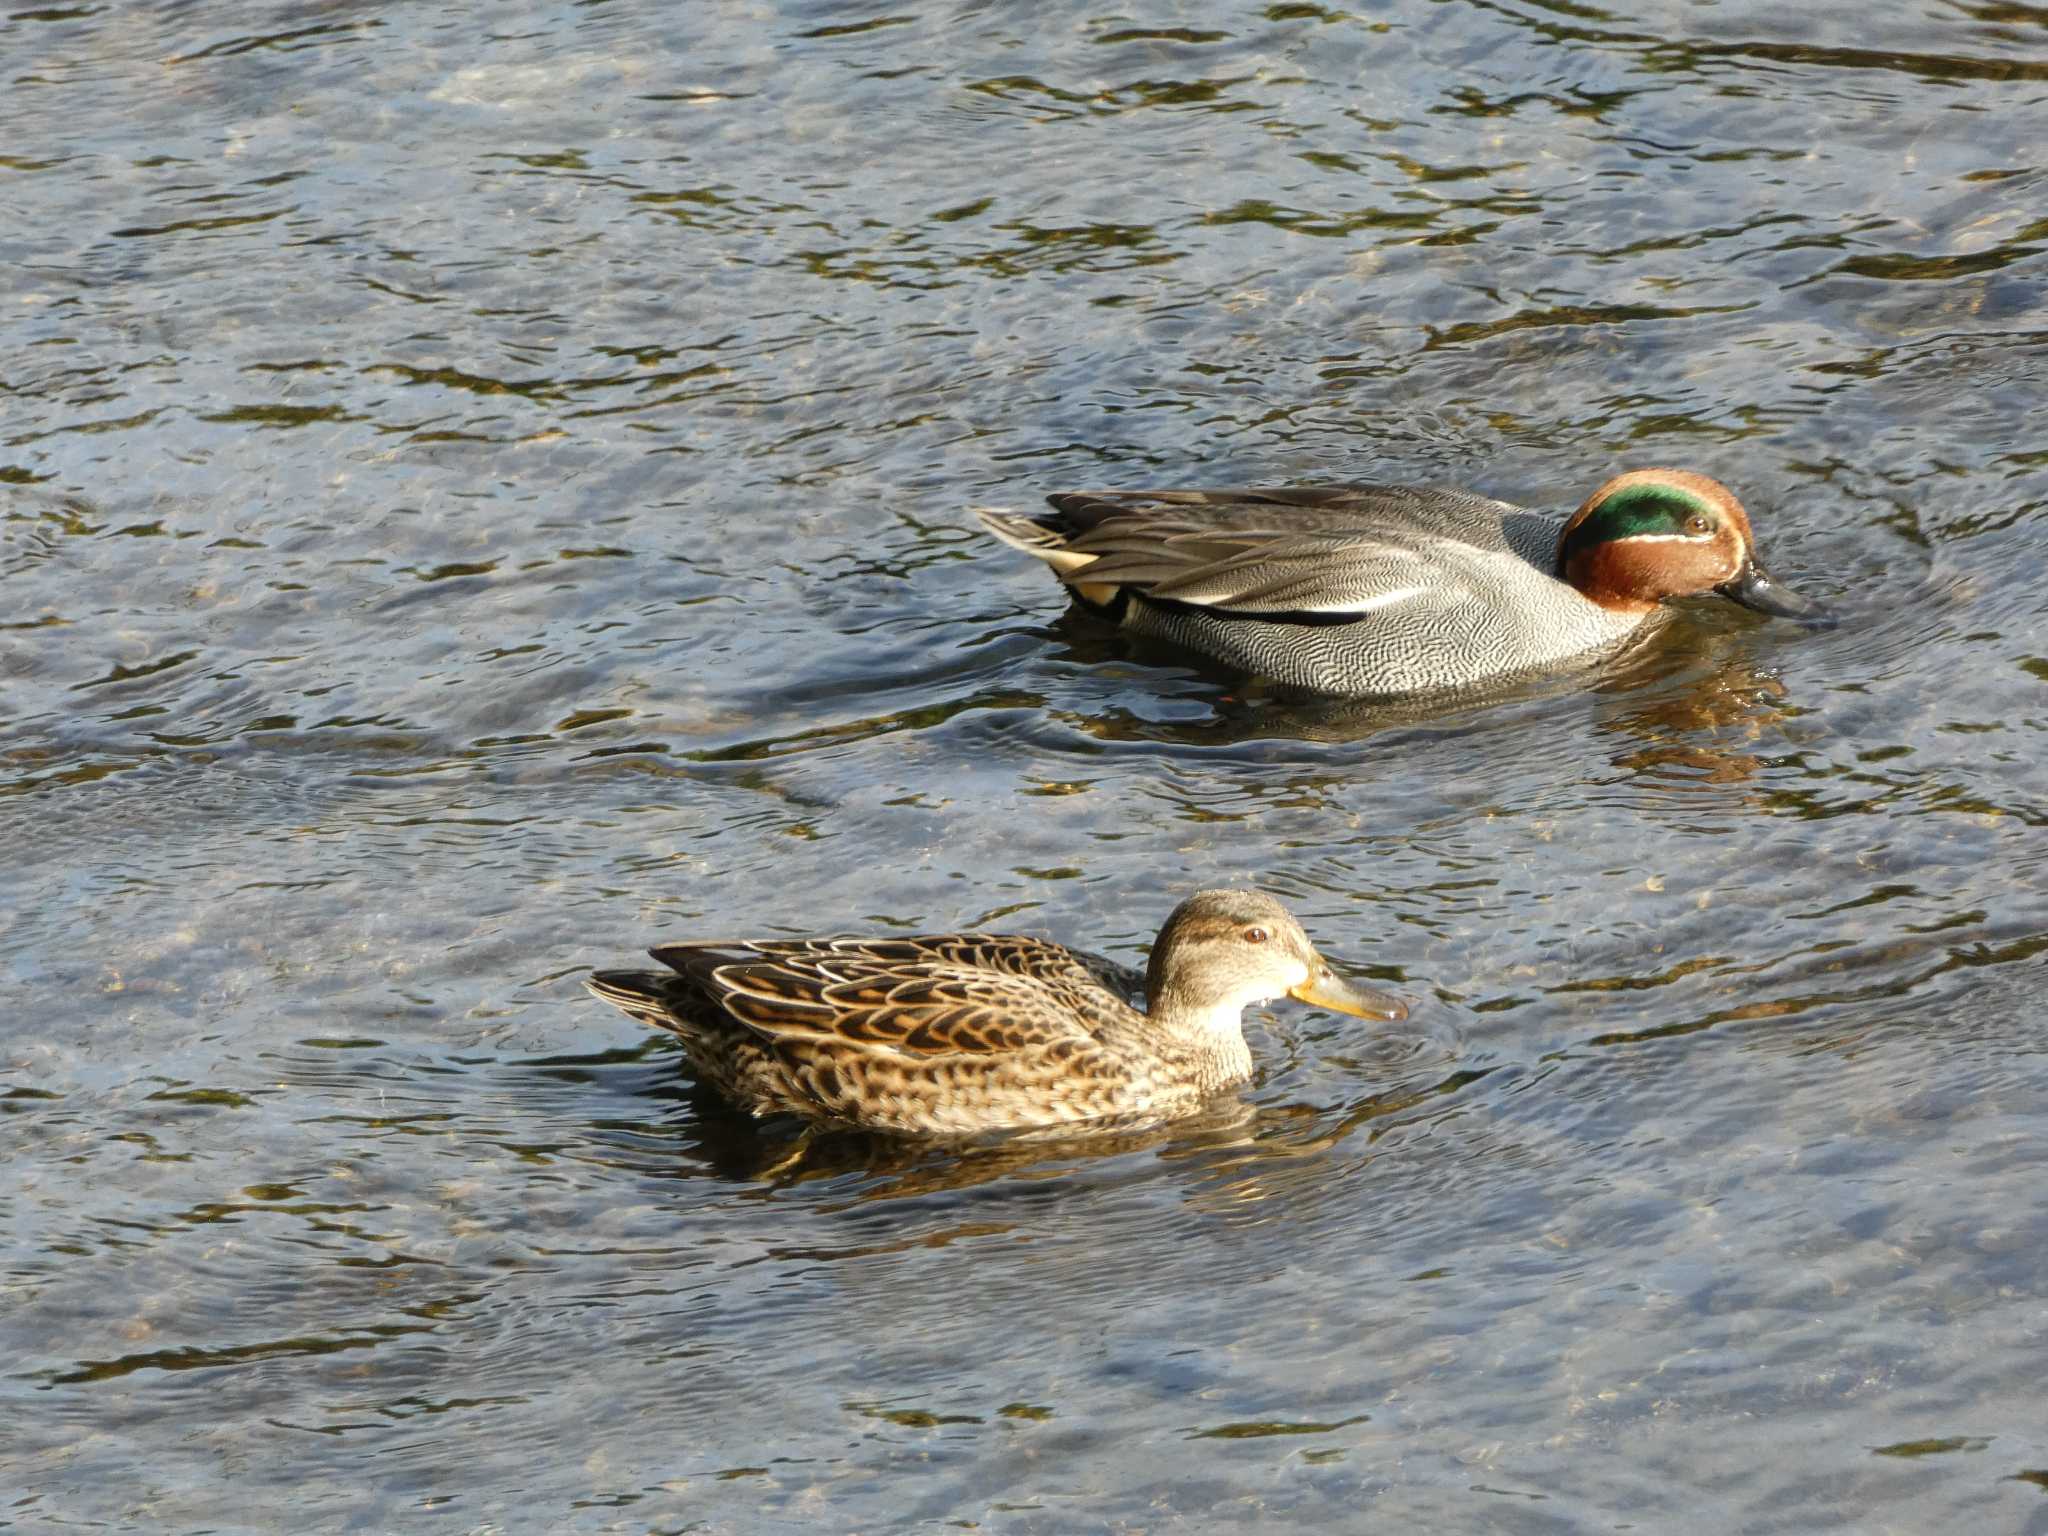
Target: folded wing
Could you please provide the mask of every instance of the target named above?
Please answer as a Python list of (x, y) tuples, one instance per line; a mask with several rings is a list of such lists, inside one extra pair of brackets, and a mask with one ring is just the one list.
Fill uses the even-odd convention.
[(1117, 1001), (1104, 992), (1100, 975), (1063, 947), (1019, 937), (955, 934), (893, 940), (851, 939), (768, 941), (743, 945), (671, 945), (656, 949), (653, 957), (690, 977), (723, 1011), (772, 1046), (833, 1046), (906, 1058), (992, 1055), (1045, 1048), (1065, 1040), (1077, 1047), (1096, 1043), (1092, 1025)]
[(1512, 555), (1502, 528), (1503, 505), (1464, 495), (1400, 487), (1331, 486), (1260, 490), (1076, 493), (1051, 496), (1054, 513), (1037, 519), (984, 511), (983, 520), (998, 537), (1046, 561), (1080, 596), (1101, 604), (1128, 590), (1154, 601), (1190, 605), (1223, 614), (1330, 621), (1457, 604), (1465, 592), (1458, 550), (1479, 561)]

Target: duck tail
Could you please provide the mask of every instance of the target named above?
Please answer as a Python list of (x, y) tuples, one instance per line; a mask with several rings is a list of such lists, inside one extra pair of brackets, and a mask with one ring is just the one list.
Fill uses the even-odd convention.
[(1067, 547), (1069, 532), (1056, 519), (1035, 517), (989, 508), (974, 509), (984, 526), (1002, 542), (1044, 561), (1069, 588), (1092, 605), (1105, 606), (1113, 602), (1119, 591), (1117, 584), (1087, 581), (1080, 573), (1100, 557), (1096, 554), (1079, 552)]
[[(1064, 553), (1065, 534), (1051, 519), (987, 507), (973, 509), (983, 525), (1001, 541), (1024, 552), (1057, 564), (1056, 557)], [(1070, 556), (1070, 560), (1086, 557)]]
[(642, 1022), (678, 1033), (682, 1032), (670, 1004), (675, 976), (664, 973), (629, 971), (596, 971), (585, 979), (585, 986), (592, 994)]

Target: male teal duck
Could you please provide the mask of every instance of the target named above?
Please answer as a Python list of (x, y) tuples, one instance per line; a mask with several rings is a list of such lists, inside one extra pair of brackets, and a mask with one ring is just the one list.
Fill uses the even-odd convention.
[(981, 519), (998, 538), (1046, 562), (1079, 602), (1139, 634), (1163, 638), (1282, 684), (1331, 695), (1394, 696), (1465, 687), (1500, 676), (1595, 660), (1632, 636), (1667, 598), (1715, 590), (1758, 611), (1821, 626), (1834, 622), (1820, 605), (1781, 586), (1759, 563), (1747, 514), (1731, 490), (1705, 475), (1674, 469), (1640, 469), (1616, 475), (1598, 488), (1559, 530), (1540, 514), (1464, 491), (1354, 485), (1285, 489), (1054, 494), (1052, 514), (1029, 516), (984, 509)]
[[(789, 1112), (825, 1125), (943, 1136), (1116, 1118), (1119, 1124), (1163, 1120), (1192, 1111), (1214, 1092), (1249, 1079), (1253, 1062), (1240, 1024), (1243, 1007), (1284, 995), (1367, 1019), (1405, 1018), (1402, 1002), (1337, 977), (1284, 906), (1260, 892), (1198, 892), (1170, 914), (1142, 975), (1107, 959), (1035, 938), (977, 933), (668, 944), (649, 951), (669, 972), (600, 971), (586, 982), (591, 991), (634, 1017), (680, 1036), (698, 1077), (756, 1116)], [(1127, 1000), (1141, 989), (1148, 1006), (1141, 1012)]]

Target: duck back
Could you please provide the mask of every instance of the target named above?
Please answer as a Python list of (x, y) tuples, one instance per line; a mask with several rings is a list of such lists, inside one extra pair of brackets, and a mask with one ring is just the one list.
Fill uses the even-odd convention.
[(1079, 596), (1135, 633), (1169, 641), (1285, 685), (1328, 694), (1394, 696), (1459, 688), (1614, 648), (1638, 628), (1641, 616), (1608, 612), (1550, 574), (1558, 531), (1553, 521), (1516, 506), (1465, 492), (1424, 488), (1348, 485), (1273, 489), (1060, 494), (1050, 498), (1053, 514), (1030, 519), (983, 514), (997, 535), (1053, 564)]

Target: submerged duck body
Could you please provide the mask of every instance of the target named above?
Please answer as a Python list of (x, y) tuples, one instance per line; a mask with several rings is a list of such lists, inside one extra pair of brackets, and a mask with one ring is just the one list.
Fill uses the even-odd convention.
[[(918, 1134), (963, 1134), (1109, 1118), (1164, 1120), (1193, 1110), (1214, 1092), (1250, 1078), (1252, 1063), (1240, 1020), (1244, 1006), (1286, 995), (1365, 1018), (1404, 1018), (1404, 1004), (1336, 977), (1284, 906), (1259, 892), (1210, 890), (1189, 898), (1168, 918), (1143, 976), (1106, 959), (1035, 938), (978, 933), (672, 944), (649, 951), (667, 972), (596, 972), (589, 990), (636, 1018), (680, 1036), (699, 1077), (757, 1116), (790, 1112), (823, 1124)], [(1127, 1001), (1142, 990), (1148, 1006), (1143, 1012)]]
[(1617, 475), (1594, 492), (1562, 527), (1538, 513), (1465, 491), (1357, 485), (1251, 490), (1072, 493), (1051, 496), (1052, 514), (1028, 516), (985, 510), (979, 515), (998, 538), (1046, 562), (1082, 605), (1103, 613), (1132, 632), (1165, 639), (1283, 684), (1328, 694), (1396, 696), (1466, 687), (1506, 675), (1595, 660), (1623, 644), (1671, 597), (1716, 590), (1759, 611), (1813, 623), (1829, 622), (1824, 609), (1773, 581), (1756, 558), (1748, 517), (1731, 491), (1705, 475), (1649, 468)]

